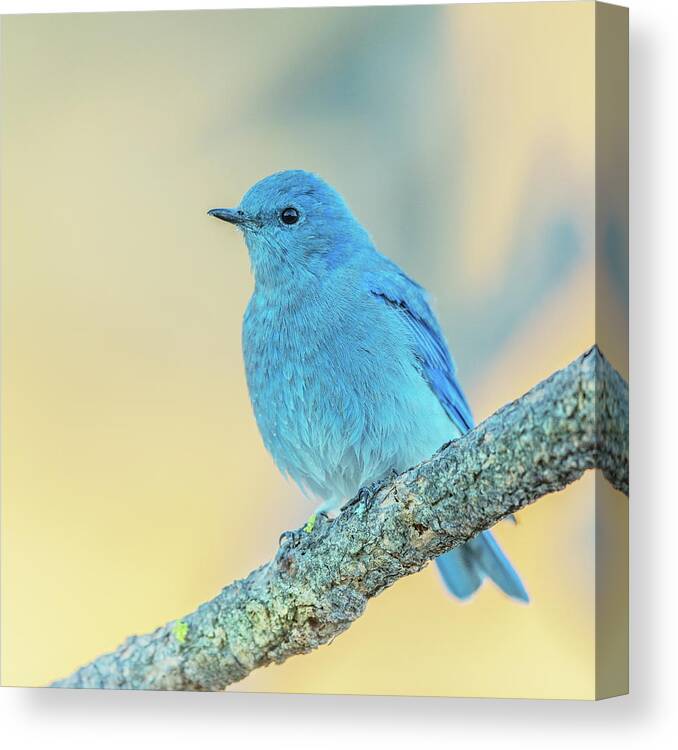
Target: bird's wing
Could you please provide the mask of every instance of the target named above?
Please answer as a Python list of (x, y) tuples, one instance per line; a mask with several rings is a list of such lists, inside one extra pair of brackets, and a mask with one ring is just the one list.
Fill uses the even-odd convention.
[[(402, 316), (412, 334), (414, 352), (424, 378), (454, 424), (464, 432), (473, 428), (473, 419), (469, 406), (456, 378), (454, 365), (439, 326), (430, 308), (425, 291), (395, 267), (389, 265), (384, 273), (372, 275), (369, 281), (369, 291), (382, 300)], [(461, 599), (467, 598), (478, 588), (485, 577), (489, 577), (509, 596), (527, 602), (529, 597), (517, 574), (489, 531), (484, 531), (475, 538), (443, 554), (436, 561), (448, 590)]]
[(389, 273), (375, 274), (369, 276), (367, 280), (369, 291), (400, 314), (411, 332), (414, 346), (414, 354), (421, 368), (422, 375), (431, 389), (438, 398), (450, 418), (460, 430), (465, 431), (472, 429), (474, 423), (470, 408), (457, 379), (454, 365), (442, 333), (428, 302), (425, 290), (394, 267)]

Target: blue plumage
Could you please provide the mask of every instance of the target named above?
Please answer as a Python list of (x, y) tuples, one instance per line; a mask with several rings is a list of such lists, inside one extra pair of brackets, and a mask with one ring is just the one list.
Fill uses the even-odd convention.
[[(248, 386), (256, 420), (265, 444), (281, 471), (292, 478), (305, 492), (322, 500), (319, 510), (331, 511), (391, 470), (401, 471), (431, 455), (443, 444), (473, 427), (472, 413), (457, 380), (454, 364), (424, 290), (379, 252), (338, 193), (316, 175), (296, 170), (274, 174), (251, 187), (236, 209), (213, 209), (210, 213), (243, 230), (255, 279), (255, 288), (243, 321), (243, 349)], [(445, 586), (461, 600), (470, 596), (487, 576), (512, 598), (527, 601), (527, 592), (489, 531), (437, 559)]]
[(458, 383), (454, 366), (441, 331), (426, 299), (426, 295), (423, 289), (394, 266), (391, 274), (371, 279), (369, 285), (374, 294), (382, 298), (403, 315), (414, 337), (413, 353), (422, 368), (422, 374), (429, 386), (439, 399), (451, 419), (459, 427), (469, 431), (473, 426), (473, 418), (465, 397)]

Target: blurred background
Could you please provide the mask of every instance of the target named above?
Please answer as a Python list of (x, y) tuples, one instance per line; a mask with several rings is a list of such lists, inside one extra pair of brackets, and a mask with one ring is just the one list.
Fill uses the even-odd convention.
[[(312, 508), (295, 487), (282, 479), (262, 446), (248, 402), (240, 348), (241, 317), (253, 286), (241, 235), (205, 215), (209, 207), (235, 205), (253, 181), (285, 167), (317, 171), (341, 192), (381, 249), (430, 291), (478, 421), (576, 357), (594, 342), (594, 34), (592, 2), (527, 5), (54, 15), (2, 19), (3, 470), (2, 547), (2, 680), (4, 685), (45, 685), (124, 640), (186, 613), (274, 555), (280, 531), (302, 525)], [(543, 499), (495, 531), (532, 595), (530, 606), (517, 605), (488, 584), (466, 605), (446, 596), (433, 567), (398, 583), (368, 605), (366, 614), (330, 646), (254, 673), (233, 689), (261, 691), (588, 698), (595, 692), (594, 476), (588, 475), (565, 491)]]

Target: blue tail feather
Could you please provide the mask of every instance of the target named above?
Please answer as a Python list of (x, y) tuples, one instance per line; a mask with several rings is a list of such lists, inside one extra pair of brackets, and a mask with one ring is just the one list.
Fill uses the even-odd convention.
[(437, 558), (436, 563), (446, 586), (453, 595), (462, 600), (470, 597), (480, 586), (484, 578), (488, 577), (508, 596), (528, 603), (529, 597), (518, 575), (490, 532), (486, 531), (462, 545), (453, 549)]

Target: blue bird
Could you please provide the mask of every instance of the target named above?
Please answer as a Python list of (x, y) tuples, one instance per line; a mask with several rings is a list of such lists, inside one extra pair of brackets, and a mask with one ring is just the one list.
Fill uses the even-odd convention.
[[(248, 388), (255, 417), (265, 445), (281, 472), (295, 481), (304, 493), (322, 500), (316, 512), (333, 512), (362, 488), (394, 471), (400, 472), (431, 456), (442, 444), (473, 428), (473, 417), (460, 385), (441, 329), (428, 303), (426, 291), (375, 248), (367, 232), (355, 218), (341, 196), (317, 175), (300, 170), (278, 172), (256, 183), (244, 196), (236, 209), (211, 209), (208, 214), (235, 225), (244, 235), (256, 284), (244, 316), (242, 342)], [(471, 596), (487, 576), (513, 599), (529, 601), (520, 579), (488, 530), (435, 560), (447, 589), (461, 600)]]

